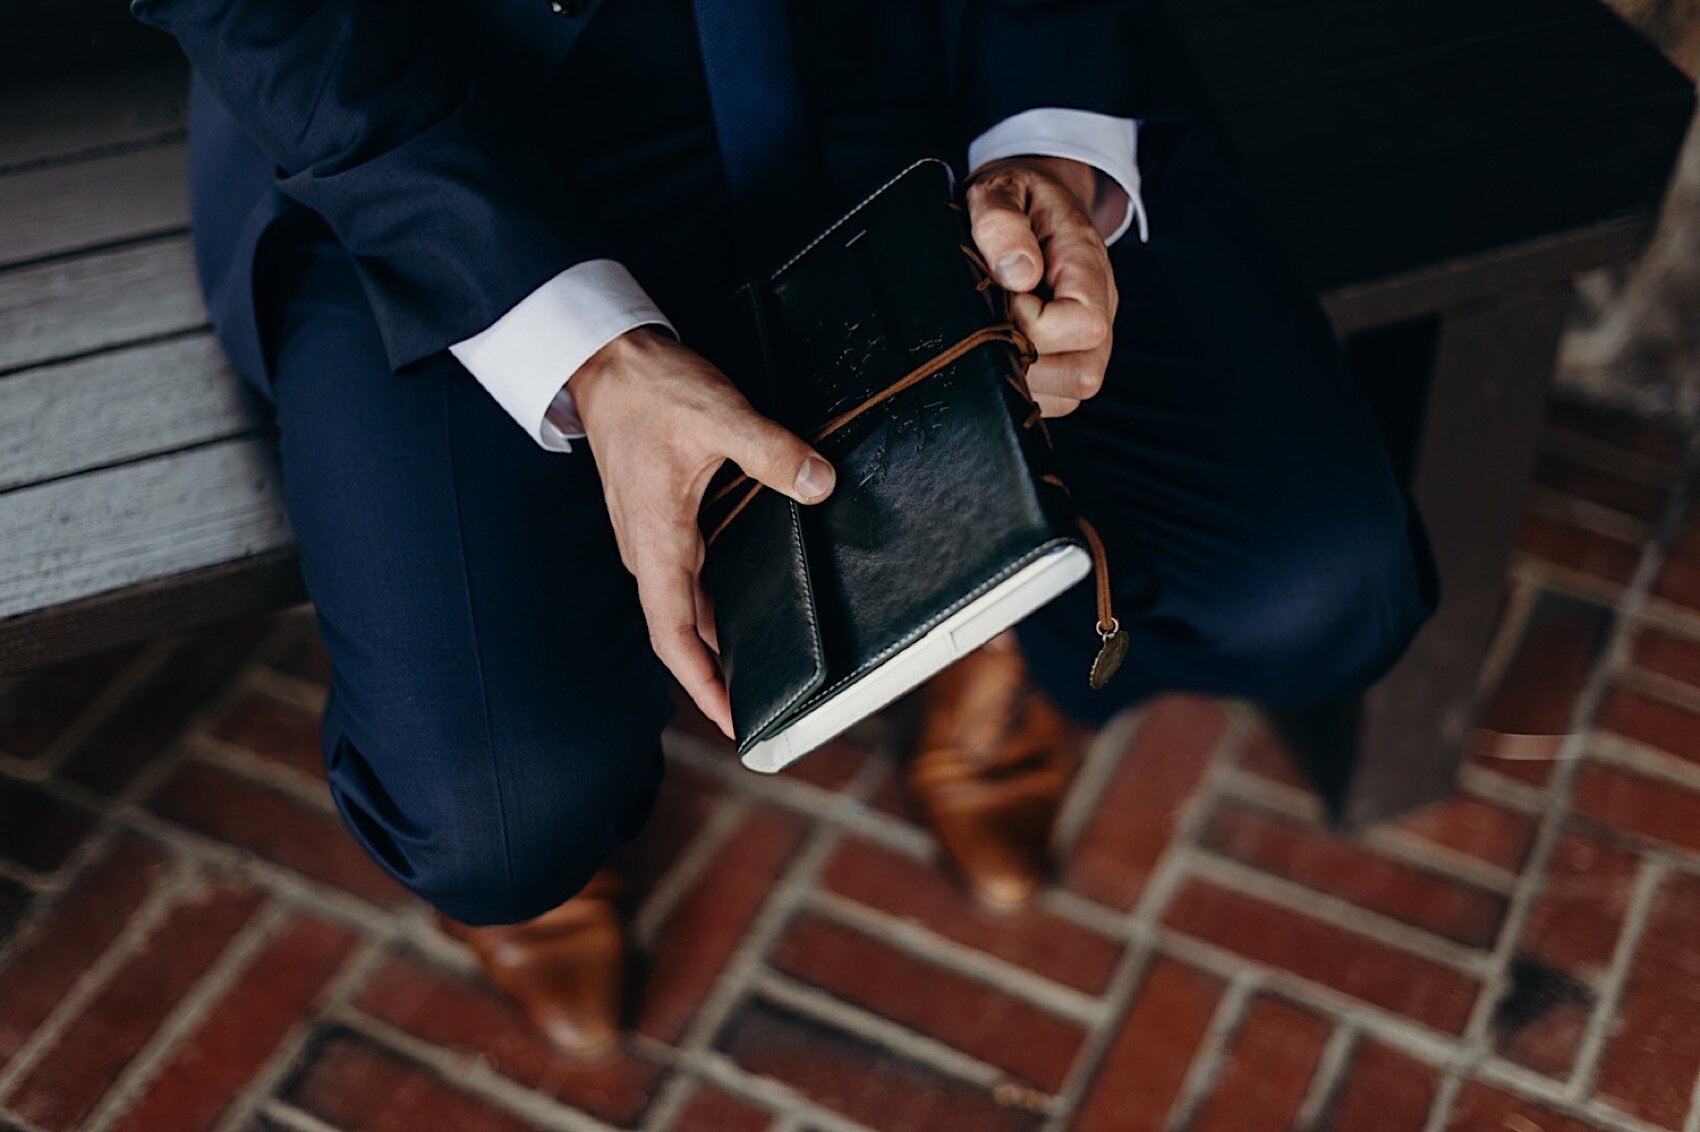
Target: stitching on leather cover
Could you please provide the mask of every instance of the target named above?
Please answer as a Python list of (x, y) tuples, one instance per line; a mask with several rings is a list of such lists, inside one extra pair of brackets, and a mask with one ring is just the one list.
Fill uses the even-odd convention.
[(852, 672), (831, 685), (821, 688), (811, 697), (807, 706), (811, 708), (827, 701), (848, 685), (879, 666), (896, 653), (906, 648), (954, 614), (1033, 561), (1061, 545), (1079, 545), (1079, 540), (1066, 536), (1060, 536), (1047, 541), (995, 574), (938, 615), (871, 658)]
[(948, 163), (936, 158), (921, 158), (904, 169), (876, 189), (786, 261), (768, 277), (768, 282), (775, 281), (818, 245), (851, 220), (858, 213), (894, 185), (919, 168), (933, 164), (943, 169), (949, 177), (954, 178), (954, 173)]
[[(809, 629), (808, 642), (810, 656), (816, 671), (824, 674), (825, 669), (820, 627), (816, 616), (814, 590), (802, 537), (801, 508), (794, 500), (786, 499), (789, 516), (789, 531), (796, 573), (802, 579), (804, 591), (804, 617)], [(753, 285), (748, 288), (765, 373), (771, 390), (777, 373), (770, 351), (767, 322), (761, 296)], [(775, 722), (787, 717), (799, 702), (812, 694), (806, 682), (795, 694), (778, 706), (753, 728), (748, 738), (737, 747), (740, 755), (765, 735)]]

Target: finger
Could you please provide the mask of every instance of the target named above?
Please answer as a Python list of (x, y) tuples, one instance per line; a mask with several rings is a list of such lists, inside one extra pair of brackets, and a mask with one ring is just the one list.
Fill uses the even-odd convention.
[(757, 413), (745, 403), (719, 430), (719, 453), (731, 460), (756, 481), (804, 504), (818, 503), (831, 494), (835, 483), (835, 474), (830, 464), (801, 439), (775, 422)]
[(717, 666), (698, 632), (694, 580), (690, 572), (677, 562), (667, 565), (648, 557), (641, 564), (637, 578), (639, 593), (653, 651), (701, 711), (731, 739), (733, 733), (729, 702)]
[(712, 602), (702, 585), (700, 575), (695, 580), (695, 597), (696, 625), (698, 636), (718, 657), (719, 651), (717, 632)]
[(1034, 400), (1040, 410), (1043, 417), (1050, 418), (1065, 416), (1077, 410), (1080, 404), (1078, 400), (1055, 397), (1047, 394), (1034, 394)]
[(1027, 382), (1030, 390), (1036, 397), (1041, 394), (1053, 397), (1078, 401), (1088, 399), (1096, 395), (1102, 386), (1108, 359), (1107, 351), (1095, 350), (1042, 355), (1033, 362), (1027, 373)]
[(1042, 266), (1044, 260), (1039, 241), (1027, 212), (1027, 194), (1019, 180), (994, 177), (970, 185), (967, 196), (974, 242), (1000, 285), (1011, 292), (1030, 292), (1043, 278)]
[(1107, 315), (1073, 299), (1055, 297), (1046, 303), (1031, 295), (1016, 295), (1011, 303), (1010, 312), (1012, 321), (1029, 339), (1040, 354), (1058, 354), (1098, 349), (1108, 342), (1110, 329)]
[(1047, 285), (1053, 300), (1078, 303), (1096, 314), (1103, 321), (1103, 332), (1107, 338), (1114, 312), (1114, 278), (1107, 251), (1100, 236), (1084, 220), (1074, 216), (1058, 220), (1046, 214), (1040, 226), (1046, 249)]

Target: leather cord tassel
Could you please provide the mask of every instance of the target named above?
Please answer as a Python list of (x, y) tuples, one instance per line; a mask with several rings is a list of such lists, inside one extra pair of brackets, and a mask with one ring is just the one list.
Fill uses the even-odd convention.
[(1095, 627), (1100, 639), (1100, 648), (1089, 670), (1088, 681), (1092, 690), (1102, 689), (1119, 668), (1125, 658), (1129, 644), (1128, 635), (1114, 616), (1106, 550), (1094, 526), (1085, 518), (1076, 516), (1076, 523), (1087, 543), (1092, 557), (1096, 590), (1097, 622)]

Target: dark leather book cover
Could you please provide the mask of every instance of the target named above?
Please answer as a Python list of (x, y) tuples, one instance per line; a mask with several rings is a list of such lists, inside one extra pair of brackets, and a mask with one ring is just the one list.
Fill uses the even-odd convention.
[[(964, 652), (962, 617), (1038, 561), (1068, 551), (1071, 585), (1086, 567), (1065, 489), (1051, 472), (1048, 435), (1026, 391), (1022, 347), (973, 247), (947, 165), (930, 161), (912, 166), (835, 224), (771, 277), (743, 287), (694, 344), (726, 372), (757, 408), (815, 444), (837, 471), (836, 492), (822, 504), (805, 509), (725, 468), (711, 487), (700, 519), (708, 546), (702, 580), (712, 602), (740, 753), (756, 769), (776, 769), (804, 748), (751, 760), (752, 749), (814, 716), (808, 747), (821, 740), (823, 718), (839, 731), (949, 662), (935, 647), (922, 662), (915, 648), (930, 633), (949, 628)], [(903, 679), (880, 669), (902, 662)]]

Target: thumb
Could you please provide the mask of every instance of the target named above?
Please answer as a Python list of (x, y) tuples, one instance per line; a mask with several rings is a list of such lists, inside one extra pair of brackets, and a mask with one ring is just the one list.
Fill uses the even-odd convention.
[(998, 283), (1007, 290), (1018, 293), (1032, 291), (1042, 279), (1042, 252), (1026, 208), (1026, 193), (1013, 179), (996, 178), (970, 185), (968, 199), (973, 239)]
[(723, 455), (735, 463), (754, 480), (803, 504), (819, 503), (830, 495), (835, 485), (835, 473), (831, 465), (804, 441), (779, 424), (757, 413), (746, 404), (739, 415), (726, 430)]

